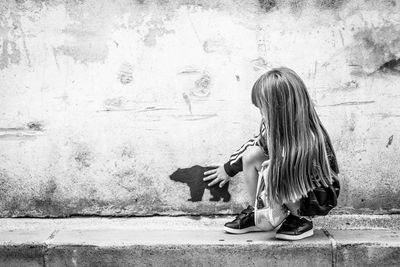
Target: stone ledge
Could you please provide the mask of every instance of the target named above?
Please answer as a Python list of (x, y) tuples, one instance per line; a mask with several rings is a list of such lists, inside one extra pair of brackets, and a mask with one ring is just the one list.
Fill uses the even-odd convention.
[(373, 265), (395, 266), (400, 260), (400, 231), (391, 229), (316, 229), (313, 237), (294, 242), (279, 241), (274, 238), (274, 232), (249, 233), (244, 235), (233, 235), (224, 233), (221, 222), (228, 218), (200, 218), (196, 220), (185, 218), (157, 217), (155, 218), (137, 218), (115, 219), (85, 218), (53, 220), (41, 219), (27, 219), (23, 222), (18, 221), (22, 219), (12, 219), (14, 223), (10, 223), (10, 219), (0, 219), (0, 266), (260, 266), (364, 266)]
[[(119, 228), (124, 229), (128, 228), (157, 229), (208, 229), (212, 228), (219, 229), (226, 222), (232, 220), (234, 216), (153, 216), (149, 217), (82, 217), (60, 218), (51, 219), (45, 218), (0, 218), (0, 231), (4, 230), (16, 230), (21, 229), (26, 230), (45, 229), (43, 230), (64, 228), (71, 229), (80, 229)], [(376, 215), (345, 214), (341, 215), (331, 215), (313, 218), (315, 228), (346, 230), (344, 229), (391, 229), (400, 230), (400, 214), (392, 215)]]

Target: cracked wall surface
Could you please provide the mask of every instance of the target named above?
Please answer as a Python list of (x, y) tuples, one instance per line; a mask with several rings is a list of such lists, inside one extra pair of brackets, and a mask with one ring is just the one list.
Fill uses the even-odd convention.
[(201, 171), (226, 161), (231, 153), (258, 132), (260, 117), (256, 108), (251, 105), (250, 92), (253, 83), (263, 73), (273, 67), (287, 66), (295, 70), (305, 81), (321, 118), (331, 136), (338, 157), (342, 190), (336, 212), (360, 212), (387, 213), (400, 211), (400, 142), (400, 90), (400, 5), (395, 1), (333, 1), (302, 0), (190, 1), (130, 1), (83, 0), (77, 1), (5, 0), (0, 5), (0, 216), (35, 216), (108, 215), (115, 216), (165, 214), (228, 214), (238, 212), (247, 198), (244, 180), (240, 174), (226, 187), (220, 190), (210, 188), (199, 182)]

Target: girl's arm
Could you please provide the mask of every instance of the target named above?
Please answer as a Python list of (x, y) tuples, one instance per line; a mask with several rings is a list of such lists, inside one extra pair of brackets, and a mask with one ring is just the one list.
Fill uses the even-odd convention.
[(260, 127), (260, 131), (258, 135), (253, 138), (250, 139), (231, 155), (229, 159), (224, 165), (224, 169), (227, 174), (231, 177), (235, 176), (235, 175), (243, 170), (243, 165), (242, 158), (243, 154), (249, 146), (259, 146), (263, 148), (265, 153), (267, 154), (266, 148), (266, 144), (264, 136), (265, 136), (265, 126), (263, 122), (262, 122)]
[(265, 136), (265, 126), (262, 121), (260, 129), (260, 133), (256, 136), (248, 141), (243, 145), (234, 153), (230, 156), (229, 161), (222, 165), (214, 169), (208, 171), (203, 174), (206, 176), (203, 181), (210, 181), (207, 186), (212, 186), (218, 183), (221, 188), (228, 182), (229, 182), (230, 178), (234, 176), (239, 172), (243, 170), (243, 166), (242, 157), (244, 153), (249, 146), (259, 146), (263, 148), (264, 152), (268, 157), (266, 149), (266, 144), (264, 136)]

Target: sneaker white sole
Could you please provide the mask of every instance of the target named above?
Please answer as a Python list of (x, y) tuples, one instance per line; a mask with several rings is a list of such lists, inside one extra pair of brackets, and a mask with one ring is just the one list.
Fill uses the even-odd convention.
[(304, 239), (304, 238), (312, 236), (314, 234), (313, 229), (310, 230), (300, 235), (294, 235), (278, 234), (277, 232), (276, 237), (277, 239), (293, 241)]
[(259, 228), (255, 226), (249, 227), (242, 229), (234, 229), (224, 226), (224, 230), (229, 233), (236, 234), (242, 234), (250, 232), (257, 232), (264, 231)]

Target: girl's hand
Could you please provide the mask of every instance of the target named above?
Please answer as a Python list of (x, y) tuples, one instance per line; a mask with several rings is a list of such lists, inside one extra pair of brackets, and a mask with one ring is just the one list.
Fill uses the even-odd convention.
[(208, 184), (208, 186), (212, 186), (220, 182), (219, 187), (221, 188), (229, 181), (231, 177), (226, 173), (224, 168), (222, 164), (221, 166), (218, 167), (218, 168), (207, 171), (204, 174), (204, 175), (208, 176), (204, 178), (203, 181), (208, 181), (213, 180), (212, 182)]

